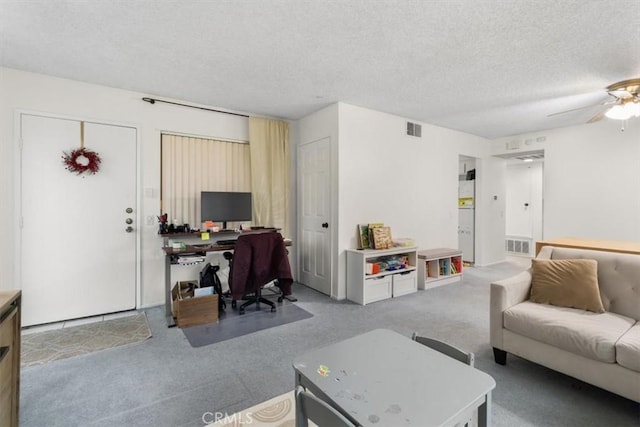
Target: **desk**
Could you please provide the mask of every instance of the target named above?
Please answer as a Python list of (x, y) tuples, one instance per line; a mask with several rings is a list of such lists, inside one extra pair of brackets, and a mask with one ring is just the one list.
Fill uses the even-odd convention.
[[(489, 426), (491, 422), (491, 391), (497, 385), (491, 376), (390, 330), (377, 329), (320, 349), (313, 350), (297, 358), (293, 362), (296, 386), (301, 385), (337, 409), (358, 426), (448, 426), (464, 421), (471, 410), (478, 409), (478, 426)], [(322, 375), (321, 365), (328, 367), (328, 374)]]
[[(171, 265), (176, 264), (175, 260), (179, 255), (190, 254), (201, 254), (205, 255), (210, 252), (234, 251), (235, 245), (219, 245), (215, 243), (205, 246), (201, 244), (195, 245), (186, 245), (185, 248), (177, 249), (170, 247), (162, 247), (165, 254), (165, 314), (168, 327), (172, 327), (176, 326), (175, 320), (171, 308)], [(271, 228), (260, 229), (248, 231), (243, 231), (242, 233), (255, 233), (274, 232), (279, 230)], [(291, 240), (285, 239), (285, 246), (291, 246)], [(192, 234), (182, 234), (183, 237), (186, 236), (196, 237), (200, 235)], [(171, 234), (161, 235), (167, 237), (174, 236)], [(225, 237), (228, 238), (229, 234), (225, 232)], [(215, 237), (215, 232), (209, 235)], [(241, 233), (234, 233), (236, 236)]]
[(640, 255), (640, 242), (622, 241), (599, 240), (567, 237), (565, 238), (551, 239), (536, 242), (536, 257), (543, 246), (552, 246), (559, 247), (583, 249), (604, 251), (622, 253), (626, 253)]

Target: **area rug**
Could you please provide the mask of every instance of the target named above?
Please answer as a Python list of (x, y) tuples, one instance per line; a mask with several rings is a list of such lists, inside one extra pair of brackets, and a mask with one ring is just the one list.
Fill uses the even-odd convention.
[[(255, 427), (295, 427), (295, 404), (294, 391), (289, 392), (281, 395), (234, 414), (216, 414), (217, 420), (211, 425), (219, 427), (236, 427), (248, 425)], [(309, 426), (317, 427), (315, 423), (309, 422)]]
[(276, 304), (276, 312), (271, 312), (267, 305), (261, 303), (261, 310), (255, 310), (255, 305), (246, 308), (245, 314), (239, 316), (238, 311), (228, 306), (217, 322), (208, 324), (194, 326), (183, 329), (184, 334), (192, 347), (199, 347), (223, 341), (262, 330), (313, 317), (311, 313), (286, 300), (281, 304)]
[(135, 315), (71, 327), (23, 335), (21, 339), (21, 366), (24, 367), (42, 364), (53, 361), (91, 353), (105, 349), (143, 341), (151, 337), (151, 333), (145, 313), (139, 313)]

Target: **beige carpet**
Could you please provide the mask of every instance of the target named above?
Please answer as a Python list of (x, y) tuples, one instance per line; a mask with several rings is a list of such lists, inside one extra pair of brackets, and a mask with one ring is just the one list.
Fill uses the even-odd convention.
[[(227, 415), (224, 419), (225, 414), (217, 414), (218, 421), (210, 425), (222, 427), (238, 427), (242, 426), (263, 427), (295, 427), (295, 404), (294, 391), (289, 392), (281, 395), (234, 414)], [(315, 423), (309, 422), (309, 426), (317, 427)]]
[(42, 364), (53, 361), (91, 353), (109, 348), (143, 341), (152, 336), (145, 313), (139, 313), (130, 316), (77, 326), (23, 335), (21, 339), (21, 366), (24, 367)]

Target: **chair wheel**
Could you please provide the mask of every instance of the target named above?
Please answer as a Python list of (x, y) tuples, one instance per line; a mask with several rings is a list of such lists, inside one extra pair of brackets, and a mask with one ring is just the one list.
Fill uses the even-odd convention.
[(271, 307), (271, 312), (276, 312), (276, 308), (275, 307)]
[(231, 304), (232, 308), (235, 309), (236, 309), (237, 305), (236, 301), (234, 299)]
[(239, 314), (241, 315), (245, 314), (245, 310), (244, 308), (240, 308), (239, 310)]

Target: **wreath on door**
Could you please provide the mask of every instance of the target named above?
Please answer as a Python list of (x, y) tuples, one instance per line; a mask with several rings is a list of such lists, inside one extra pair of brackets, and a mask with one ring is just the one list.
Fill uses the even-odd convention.
[(80, 122), (81, 128), (80, 147), (69, 152), (63, 152), (62, 159), (66, 169), (73, 173), (80, 175), (84, 173), (96, 174), (99, 171), (101, 160), (99, 153), (85, 147), (84, 146), (84, 122)]

